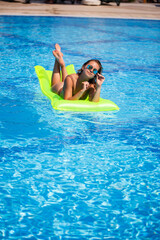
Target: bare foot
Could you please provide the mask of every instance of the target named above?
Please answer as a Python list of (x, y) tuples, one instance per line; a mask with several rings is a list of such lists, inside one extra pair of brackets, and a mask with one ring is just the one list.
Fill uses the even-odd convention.
[(63, 58), (63, 54), (62, 54), (60, 45), (57, 43), (55, 44), (55, 48), (59, 53), (60, 54), (62, 55)]
[(60, 52), (61, 52), (61, 48), (59, 44), (57, 42), (55, 45), (55, 49)]
[(65, 65), (62, 54), (60, 54), (62, 53), (56, 50), (54, 50), (53, 53), (54, 56), (59, 63), (61, 67), (64, 66), (65, 66)]

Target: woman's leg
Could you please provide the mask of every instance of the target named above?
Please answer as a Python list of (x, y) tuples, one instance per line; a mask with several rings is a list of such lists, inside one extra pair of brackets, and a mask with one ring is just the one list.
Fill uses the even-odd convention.
[(61, 46), (60, 48), (59, 44), (55, 44), (55, 45), (56, 52), (52, 53), (57, 55), (54, 55), (59, 63), (61, 67), (62, 75), (62, 81), (63, 83), (65, 79), (68, 74), (67, 73), (66, 66), (65, 68), (65, 63), (63, 59), (63, 53), (61, 51)]
[(52, 75), (51, 86), (52, 87), (56, 84), (60, 82), (61, 82), (60, 75), (60, 66), (56, 58), (55, 61), (55, 62)]
[(60, 68), (61, 66), (62, 74), (62, 82), (63, 82), (68, 74), (67, 73), (66, 66), (65, 68), (65, 63), (63, 59), (63, 54), (62, 54), (60, 46), (57, 44), (55, 44), (55, 51), (54, 49), (53, 54), (55, 58), (55, 63), (52, 76), (52, 86), (58, 82), (60, 81)]
[[(55, 62), (53, 71), (52, 76), (51, 85), (52, 91), (59, 94), (59, 92), (63, 87), (64, 81), (67, 75), (67, 73), (65, 65), (63, 58), (63, 54), (61, 53), (61, 49), (59, 45), (57, 43), (55, 46), (56, 49), (53, 52), (54, 57), (55, 55)], [(60, 68), (61, 66), (62, 74), (62, 80), (61, 82), (60, 73)]]
[(60, 72), (60, 65), (56, 57), (55, 62), (52, 75), (51, 84), (51, 88), (54, 93), (60, 94), (60, 90), (64, 88), (63, 87), (64, 83), (62, 81), (61, 83)]

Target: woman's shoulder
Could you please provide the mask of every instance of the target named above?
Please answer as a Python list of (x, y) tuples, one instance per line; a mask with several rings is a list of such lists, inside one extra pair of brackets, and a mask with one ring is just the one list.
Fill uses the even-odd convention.
[(78, 74), (77, 73), (73, 73), (73, 74), (68, 75), (69, 77), (74, 78), (78, 78)]
[(78, 74), (74, 73), (67, 76), (68, 79), (69, 77), (72, 81), (76, 81), (78, 78)]
[(66, 85), (70, 85), (75, 86), (76, 83), (78, 78), (77, 74), (69, 74), (71, 75), (67, 75), (64, 83)]

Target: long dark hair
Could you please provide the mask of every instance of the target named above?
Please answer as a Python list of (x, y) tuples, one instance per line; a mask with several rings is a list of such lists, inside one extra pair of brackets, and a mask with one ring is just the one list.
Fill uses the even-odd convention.
[[(77, 73), (79, 75), (82, 73), (83, 69), (82, 68), (85, 67), (90, 61), (94, 61), (98, 64), (100, 68), (99, 67), (98, 73), (101, 74), (103, 69), (101, 62), (97, 59), (91, 59), (89, 60), (83, 64), (83, 65), (81, 69), (78, 70)], [(95, 83), (96, 76), (93, 77), (93, 78), (89, 80), (89, 83)]]

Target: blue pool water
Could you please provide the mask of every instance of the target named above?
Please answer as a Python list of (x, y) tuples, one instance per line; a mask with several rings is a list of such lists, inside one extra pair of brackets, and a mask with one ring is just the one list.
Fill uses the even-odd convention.
[[(159, 115), (160, 90), (159, 86), (160, 74), (160, 21), (83, 18), (0, 16), (0, 49), (1, 55), (0, 88), (1, 100), (0, 111), (1, 121), (0, 166), (0, 239), (25, 239), (80, 240), (89, 239), (93, 240), (106, 239), (159, 239), (160, 229), (160, 160), (159, 144), (160, 140), (159, 131), (160, 126)], [(47, 69), (52, 69), (54, 60), (52, 55), (52, 51), (56, 42), (62, 46), (65, 62), (69, 64), (73, 63), (78, 70), (84, 62), (91, 58), (98, 58), (103, 64), (105, 80), (101, 93), (102, 97), (112, 100), (120, 107), (120, 111), (116, 112), (85, 113), (61, 112), (53, 109), (49, 101), (41, 92), (34, 69), (34, 65), (41, 65)]]

